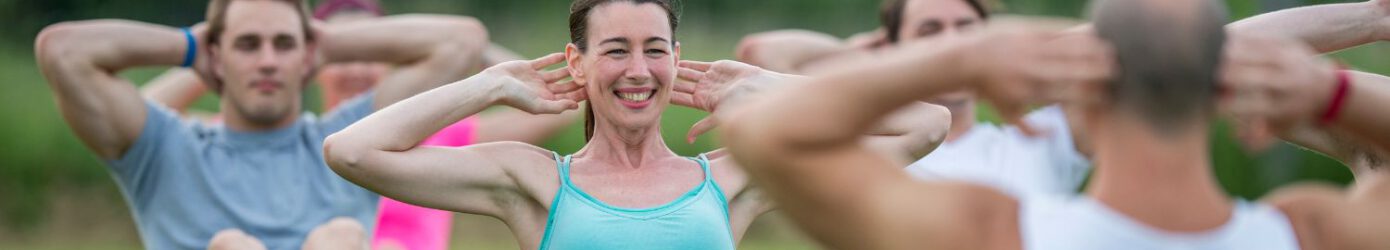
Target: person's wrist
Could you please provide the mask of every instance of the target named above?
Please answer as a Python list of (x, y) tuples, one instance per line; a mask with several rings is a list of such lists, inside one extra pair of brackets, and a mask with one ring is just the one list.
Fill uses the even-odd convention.
[(455, 84), (463, 84), (467, 85), (480, 86), (483, 93), (487, 93), (488, 100), (491, 105), (500, 105), (513, 106), (517, 101), (514, 92), (508, 88), (513, 87), (511, 83), (515, 80), (509, 76), (490, 71), (483, 71), (478, 74), (477, 77), (466, 79)]
[(988, 77), (991, 62), (989, 56), (980, 54), (981, 53), (987, 53), (992, 50), (988, 48), (980, 49), (974, 47), (983, 43), (957, 43), (952, 48), (944, 52), (946, 59), (939, 61), (952, 62), (962, 62), (960, 63), (949, 63), (944, 65), (948, 70), (941, 72), (959, 72), (955, 74), (958, 79), (953, 81), (947, 81), (952, 84), (951, 88), (975, 88), (984, 83), (983, 79)]
[(197, 70), (201, 69), (208, 59), (207, 52), (208, 48), (206, 48), (208, 36), (208, 25), (201, 22), (192, 26), (186, 27), (183, 29), (188, 31), (191, 36), (194, 50), (192, 51), (188, 51), (185, 53), (192, 53), (193, 60), (185, 67)]
[(1330, 90), (1324, 92), (1322, 102), (1324, 104), (1317, 115), (1317, 125), (1322, 126), (1326, 126), (1336, 121), (1339, 117), (1341, 112), (1344, 108), (1347, 98), (1351, 90), (1352, 84), (1349, 72), (1344, 70), (1335, 70), (1331, 73), (1334, 75)]

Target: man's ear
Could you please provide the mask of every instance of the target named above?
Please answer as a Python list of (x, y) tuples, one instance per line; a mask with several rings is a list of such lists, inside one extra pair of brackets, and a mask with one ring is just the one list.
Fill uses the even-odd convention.
[[(201, 74), (203, 79), (201, 79), (204, 84), (215, 93), (221, 95), (223, 88), (223, 75), (219, 59), (219, 52), (220, 45), (216, 43), (209, 43), (205, 48), (207, 57), (206, 60), (206, 69), (203, 69), (207, 74)], [(196, 68), (195, 71), (199, 71)]]
[(323, 37), (319, 35), (317, 30), (310, 30), (315, 33), (316, 39), (308, 40), (305, 41), (305, 55), (303, 61), (308, 67), (306, 67), (303, 81), (307, 84), (302, 85), (307, 87), (309, 81), (317, 74), (325, 58), (321, 57), (322, 53), (318, 50), (319, 46), (318, 39)]
[(678, 42), (674, 42), (674, 44), (673, 55), (676, 62), (680, 62), (681, 60), (681, 55), (680, 57), (681, 51), (681, 43), (677, 41)]
[(587, 84), (584, 73), (581, 69), (581, 65), (583, 53), (576, 44), (571, 43), (566, 45), (565, 53), (567, 66), (567, 70), (569, 71), (574, 83), (585, 87)]

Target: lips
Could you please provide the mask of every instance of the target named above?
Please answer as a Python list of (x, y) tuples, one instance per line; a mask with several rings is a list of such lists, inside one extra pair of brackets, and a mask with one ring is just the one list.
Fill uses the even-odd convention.
[(276, 91), (283, 87), (283, 84), (277, 81), (271, 80), (256, 80), (251, 83), (251, 88), (256, 90), (260, 92), (267, 93)]
[(619, 103), (626, 107), (634, 109), (641, 109), (649, 106), (652, 102), (652, 97), (656, 94), (656, 89), (652, 88), (621, 88), (615, 90), (613, 92), (619, 101)]

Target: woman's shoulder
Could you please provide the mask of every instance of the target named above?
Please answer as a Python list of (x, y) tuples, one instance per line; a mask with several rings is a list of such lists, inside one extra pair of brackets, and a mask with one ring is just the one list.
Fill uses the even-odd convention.
[(471, 145), (469, 147), (484, 155), (499, 161), (508, 161), (522, 164), (515, 165), (532, 165), (543, 164), (548, 165), (556, 163), (561, 155), (553, 151), (537, 146), (521, 142), (507, 141), (501, 142), (494, 142)]

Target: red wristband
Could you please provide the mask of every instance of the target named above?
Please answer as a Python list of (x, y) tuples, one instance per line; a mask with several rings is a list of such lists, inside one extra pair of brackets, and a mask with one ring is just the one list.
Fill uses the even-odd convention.
[(1318, 122), (1318, 125), (1325, 126), (1335, 121), (1338, 117), (1345, 104), (1347, 96), (1350, 91), (1351, 85), (1349, 73), (1345, 70), (1336, 70), (1336, 86), (1331, 100), (1327, 108), (1322, 114)]

